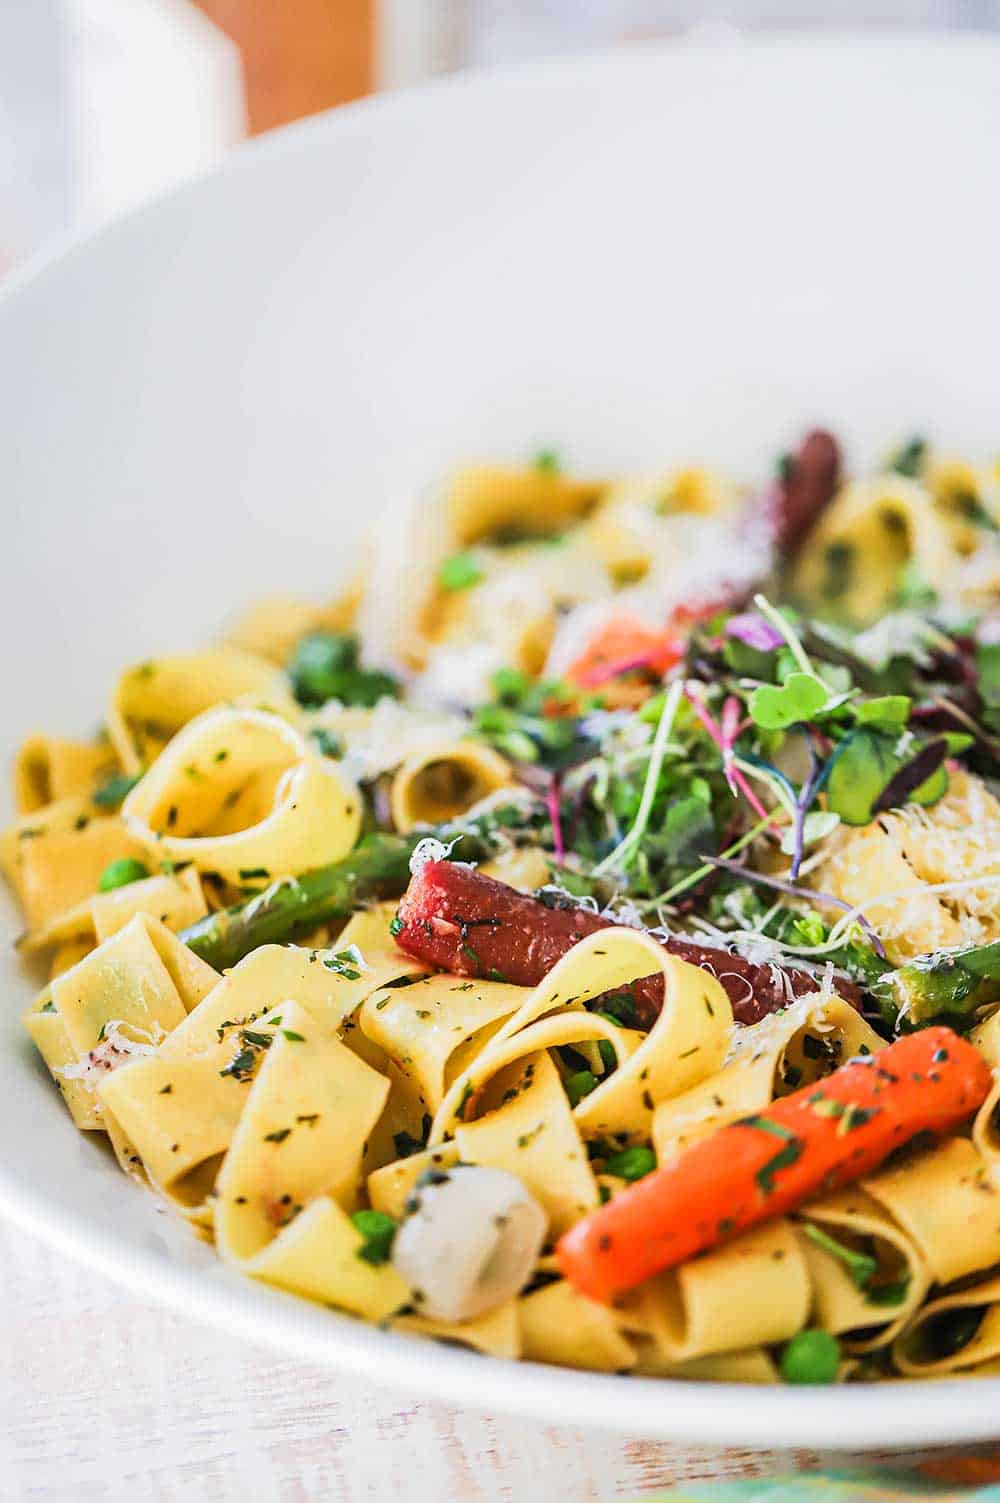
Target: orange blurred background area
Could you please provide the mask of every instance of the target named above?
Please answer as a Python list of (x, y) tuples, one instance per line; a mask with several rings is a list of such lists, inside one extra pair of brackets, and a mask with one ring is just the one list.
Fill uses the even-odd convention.
[(202, 10), (230, 37), (240, 51), (244, 75), (249, 131), (254, 134), (364, 95), (375, 86), (375, 0), (196, 0)]

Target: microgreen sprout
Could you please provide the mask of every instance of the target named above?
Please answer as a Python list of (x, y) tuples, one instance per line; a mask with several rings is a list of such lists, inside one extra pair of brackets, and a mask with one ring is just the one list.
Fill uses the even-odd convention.
[[(722, 852), (720, 857), (705, 858), (702, 864), (657, 897), (657, 904), (665, 906), (710, 875), (716, 865), (721, 861), (737, 855), (779, 818), (778, 813), (771, 813), (766, 815)], [(744, 868), (737, 868), (742, 875)]]
[(648, 824), (670, 735), (684, 689), (683, 681), (677, 680), (668, 690), (652, 744), (647, 771), (638, 809), (632, 825), (618, 844), (595, 868), (592, 875), (598, 877), (614, 872), (625, 871), (634, 857)]

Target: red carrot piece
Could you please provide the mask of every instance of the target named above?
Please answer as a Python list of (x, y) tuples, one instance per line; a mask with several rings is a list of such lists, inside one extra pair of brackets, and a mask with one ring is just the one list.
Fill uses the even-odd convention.
[(772, 1103), (766, 1111), (722, 1128), (698, 1142), (573, 1226), (559, 1241), (556, 1251), (561, 1270), (580, 1293), (605, 1303), (660, 1272), (727, 1241), (760, 1222), (785, 1215), (818, 1193), (829, 1193), (870, 1173), (897, 1149), (921, 1133), (944, 1134), (959, 1126), (983, 1103), (993, 1084), (990, 1068), (978, 1051), (948, 1028), (934, 1027), (902, 1038), (877, 1054), (847, 1063), (822, 1081)]

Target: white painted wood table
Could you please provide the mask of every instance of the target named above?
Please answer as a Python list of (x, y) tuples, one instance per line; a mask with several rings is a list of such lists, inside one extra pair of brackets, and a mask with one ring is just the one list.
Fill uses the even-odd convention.
[(4, 1309), (0, 1335), (0, 1503), (312, 1503), (379, 1503), (399, 1497), (413, 1503), (587, 1503), (639, 1495), (684, 1479), (791, 1472), (821, 1463), (816, 1453), (715, 1452), (464, 1412), (339, 1375), (224, 1336), (123, 1293), (101, 1276), (55, 1253), (0, 1221), (0, 1283)]

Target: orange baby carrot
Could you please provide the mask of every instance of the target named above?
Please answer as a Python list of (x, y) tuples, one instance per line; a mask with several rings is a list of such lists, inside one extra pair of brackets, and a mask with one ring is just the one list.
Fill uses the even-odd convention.
[(902, 1038), (878, 1054), (851, 1061), (823, 1080), (773, 1103), (764, 1113), (744, 1118), (701, 1140), (573, 1226), (556, 1245), (560, 1270), (580, 1293), (605, 1303), (658, 1272), (677, 1265), (760, 1222), (786, 1214), (813, 1195), (839, 1188), (874, 1170), (890, 1153), (920, 1133), (943, 1134), (959, 1125), (983, 1103), (993, 1083), (990, 1068), (976, 1049), (948, 1028), (934, 1027)]

